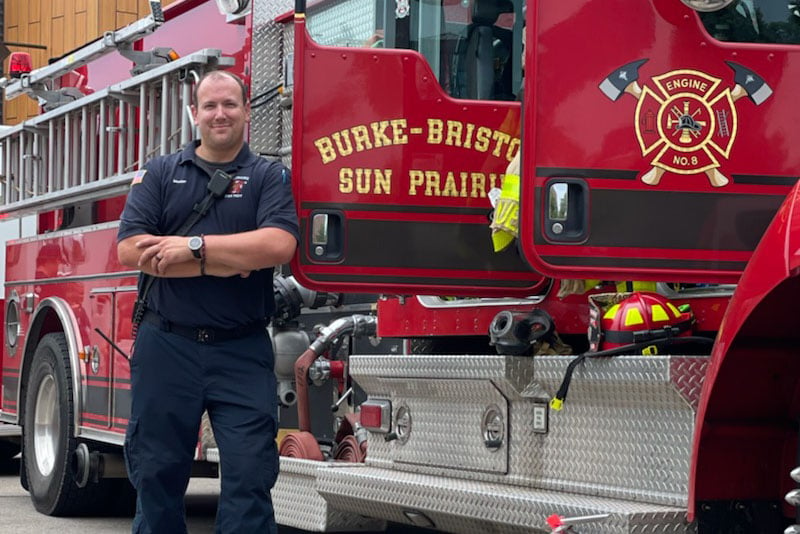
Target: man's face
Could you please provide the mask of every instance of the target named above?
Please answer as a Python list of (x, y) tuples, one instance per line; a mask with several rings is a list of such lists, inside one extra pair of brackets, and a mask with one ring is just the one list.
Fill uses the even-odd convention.
[(194, 119), (199, 131), (201, 142), (208, 149), (214, 151), (232, 151), (240, 148), (244, 140), (245, 125), (250, 119), (250, 105), (243, 102), (241, 89), (236, 81), (225, 75), (219, 75), (205, 79), (198, 89), (197, 94), (197, 104), (192, 109)]

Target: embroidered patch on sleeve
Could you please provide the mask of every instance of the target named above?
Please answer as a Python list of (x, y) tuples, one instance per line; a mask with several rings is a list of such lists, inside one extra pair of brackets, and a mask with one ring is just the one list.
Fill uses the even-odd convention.
[(131, 187), (132, 186), (142, 183), (143, 179), (147, 172), (147, 170), (140, 170), (135, 173), (131, 183)]

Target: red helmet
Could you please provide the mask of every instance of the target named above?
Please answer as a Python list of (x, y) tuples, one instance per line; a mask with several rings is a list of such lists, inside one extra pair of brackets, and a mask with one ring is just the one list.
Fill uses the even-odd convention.
[(607, 308), (602, 315), (601, 323), (602, 333), (601, 350), (610, 349), (630, 344), (644, 342), (661, 338), (678, 337), (691, 335), (692, 317), (691, 312), (682, 312), (666, 298), (660, 294), (649, 292), (634, 292), (622, 301)]

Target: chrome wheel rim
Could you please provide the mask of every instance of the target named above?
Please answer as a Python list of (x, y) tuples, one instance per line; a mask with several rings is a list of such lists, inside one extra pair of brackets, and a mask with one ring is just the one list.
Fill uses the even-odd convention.
[(54, 469), (60, 419), (59, 407), (57, 401), (57, 384), (52, 374), (48, 374), (42, 380), (39, 386), (36, 399), (33, 435), (34, 439), (34, 448), (36, 465), (39, 472), (45, 476), (50, 475)]

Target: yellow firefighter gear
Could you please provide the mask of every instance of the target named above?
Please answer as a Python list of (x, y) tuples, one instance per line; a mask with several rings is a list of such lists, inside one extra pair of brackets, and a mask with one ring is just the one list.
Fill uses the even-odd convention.
[(508, 247), (518, 235), (519, 225), (518, 221), (519, 211), (520, 183), (520, 152), (519, 150), (507, 167), (500, 194), (495, 206), (493, 219), (491, 224), (493, 248), (495, 252), (500, 252)]
[(617, 291), (620, 293), (628, 293), (638, 291), (644, 291), (657, 292), (657, 282), (637, 281), (623, 281), (616, 283)]
[(518, 235), (519, 196), (520, 178), (518, 175), (510, 174), (506, 174), (503, 180), (501, 192), (495, 207), (493, 220), (490, 226), (492, 230), (492, 239), (495, 253), (501, 251), (508, 247)]

